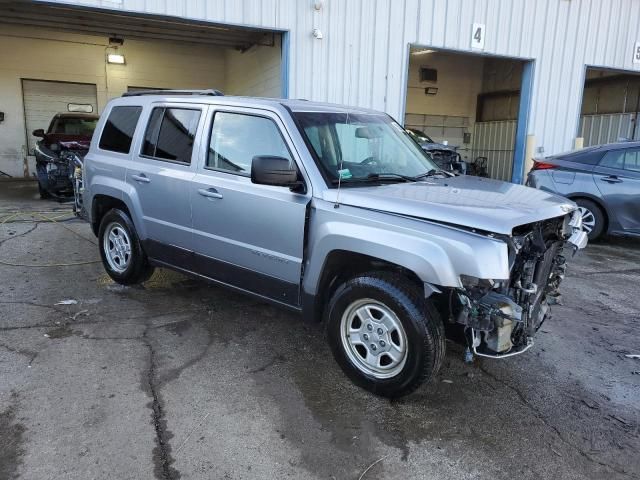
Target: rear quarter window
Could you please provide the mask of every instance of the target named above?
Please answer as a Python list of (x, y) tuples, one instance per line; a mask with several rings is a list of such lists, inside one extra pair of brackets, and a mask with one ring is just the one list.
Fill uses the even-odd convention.
[(604, 152), (596, 147), (588, 147), (578, 151), (558, 155), (549, 157), (550, 161), (554, 159), (572, 162), (579, 163), (587, 165), (597, 165), (602, 158), (604, 154)]
[(109, 116), (102, 131), (99, 144), (99, 149), (121, 153), (128, 154), (130, 150), (132, 141), (136, 126), (142, 110), (141, 106), (118, 106), (111, 109)]

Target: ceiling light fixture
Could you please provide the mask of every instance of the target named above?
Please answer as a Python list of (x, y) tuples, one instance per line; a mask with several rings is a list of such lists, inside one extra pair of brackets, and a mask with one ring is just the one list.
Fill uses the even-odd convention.
[(118, 54), (108, 54), (107, 57), (107, 63), (116, 64), (125, 64), (125, 59), (124, 55)]
[(413, 55), (421, 55), (426, 54), (435, 53), (435, 50), (427, 49), (421, 49), (419, 50), (415, 50), (410, 53)]

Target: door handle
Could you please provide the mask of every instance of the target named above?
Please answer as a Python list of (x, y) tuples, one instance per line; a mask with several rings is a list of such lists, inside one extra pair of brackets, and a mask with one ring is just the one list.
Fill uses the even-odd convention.
[(131, 175), (131, 178), (137, 182), (142, 183), (150, 183), (151, 180), (143, 174), (142, 173), (138, 175), (134, 175), (136, 174)]
[(223, 198), (223, 195), (220, 193), (214, 188), (211, 188), (207, 189), (198, 189), (198, 193), (203, 196), (210, 198), (221, 199)]
[(620, 183), (623, 181), (616, 176), (607, 176), (605, 177), (601, 177), (602, 180), (607, 182), (610, 183)]

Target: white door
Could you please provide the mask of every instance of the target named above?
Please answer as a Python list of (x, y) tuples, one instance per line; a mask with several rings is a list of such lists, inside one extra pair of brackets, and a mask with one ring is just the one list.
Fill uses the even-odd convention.
[(55, 114), (73, 111), (80, 111), (97, 113), (97, 97), (95, 84), (89, 84), (22, 79), (22, 85), (27, 143), (26, 147), (30, 174), (35, 172), (35, 158), (33, 154), (35, 145), (39, 139), (32, 135), (33, 130), (41, 128), (47, 130), (51, 120)]

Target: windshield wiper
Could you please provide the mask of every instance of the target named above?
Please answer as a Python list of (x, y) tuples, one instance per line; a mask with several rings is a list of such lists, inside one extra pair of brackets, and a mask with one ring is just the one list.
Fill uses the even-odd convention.
[(422, 174), (412, 177), (414, 181), (418, 181), (419, 179), (424, 178), (435, 176), (441, 174), (445, 175), (446, 176), (451, 176), (451, 174), (450, 173), (443, 170), (436, 169), (432, 169)]
[[(370, 183), (390, 181), (395, 181), (399, 180), (407, 182), (415, 182), (417, 181), (416, 177), (404, 175), (393, 173), (372, 173), (364, 177), (354, 177), (343, 179), (340, 182), (343, 183)], [(331, 184), (338, 184), (339, 180), (337, 179), (333, 179)]]
[(416, 181), (416, 177), (409, 176), (395, 173), (371, 173), (365, 178), (368, 180), (378, 181), (391, 180), (401, 179), (407, 181), (414, 182)]

